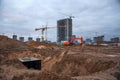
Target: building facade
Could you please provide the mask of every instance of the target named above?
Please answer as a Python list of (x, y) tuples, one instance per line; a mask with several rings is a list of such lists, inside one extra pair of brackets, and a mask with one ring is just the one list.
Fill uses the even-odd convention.
[(24, 37), (19, 37), (19, 41), (24, 42)]
[(17, 40), (17, 35), (13, 35), (13, 39)]
[(112, 40), (110, 41), (115, 42), (120, 42), (120, 38), (119, 37), (115, 37), (110, 39)]
[(93, 39), (95, 43), (99, 42), (103, 42), (104, 40), (104, 35), (100, 36), (98, 36), (93, 38)]
[(67, 19), (62, 19), (57, 21), (57, 42), (64, 41), (70, 41), (70, 40), (72, 37), (72, 19), (70, 18), (65, 18)]
[(87, 44), (91, 45), (93, 41), (89, 38), (88, 37), (85, 41), (85, 44)]
[(32, 41), (34, 39), (32, 37), (28, 37), (28, 41)]
[(36, 41), (39, 42), (40, 42), (40, 38), (36, 38)]

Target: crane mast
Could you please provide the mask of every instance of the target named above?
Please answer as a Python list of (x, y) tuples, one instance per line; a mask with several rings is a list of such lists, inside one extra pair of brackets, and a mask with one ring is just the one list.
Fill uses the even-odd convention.
[(41, 35), (42, 33), (41, 38), (43, 43), (44, 41), (44, 31), (48, 28), (46, 27), (42, 28), (37, 28), (35, 29), (36, 31), (41, 30)]
[[(41, 38), (43, 43), (45, 41), (44, 38), (44, 31), (46, 30), (47, 31), (47, 29), (54, 28), (58, 28), (56, 27), (49, 27), (45, 26), (47, 27), (37, 28), (36, 27), (35, 31), (41, 30), (41, 35), (42, 33)], [(65, 27), (63, 26), (58, 26), (61, 27)], [(46, 39), (47, 41), (47, 36)], [(48, 32), (46, 32), (46, 33), (47, 33)]]

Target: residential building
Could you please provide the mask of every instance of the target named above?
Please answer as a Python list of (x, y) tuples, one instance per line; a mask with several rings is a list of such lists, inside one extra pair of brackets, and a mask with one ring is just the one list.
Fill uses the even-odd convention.
[(19, 37), (19, 40), (22, 42), (24, 42), (24, 37)]
[(57, 21), (57, 42), (66, 41), (70, 41), (70, 40), (72, 37), (72, 19), (70, 18), (65, 18), (67, 19), (62, 19)]
[(28, 41), (32, 41), (34, 39), (32, 37), (28, 37)]
[(13, 39), (17, 40), (17, 35), (13, 35)]
[(98, 36), (93, 38), (93, 39), (95, 43), (102, 42), (104, 41), (104, 35), (100, 36)]

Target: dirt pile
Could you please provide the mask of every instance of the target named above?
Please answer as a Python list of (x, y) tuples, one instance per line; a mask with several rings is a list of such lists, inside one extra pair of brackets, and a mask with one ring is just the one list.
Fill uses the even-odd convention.
[[(53, 72), (59, 75), (64, 75), (71, 76), (73, 80), (119, 80), (119, 78), (118, 76), (120, 72), (120, 67), (119, 63), (120, 59), (119, 60), (120, 54), (119, 48), (111, 48), (113, 49), (106, 47), (92, 47), (86, 46), (80, 47), (82, 46), (73, 47), (73, 46), (71, 47), (64, 47), (65, 52), (63, 52), (58, 55), (51, 58), (52, 57), (48, 57), (48, 60), (43, 65), (43, 69), (44, 67), (46, 71), (47, 70), (51, 72)], [(116, 49), (115, 51), (113, 50)], [(114, 76), (116, 75), (117, 77)], [(109, 52), (110, 51), (112, 52)], [(112, 74), (114, 75), (111, 75)], [(104, 78), (101, 78), (102, 77)]]
[[(65, 46), (59, 47), (57, 46), (44, 43), (35, 42), (35, 41), (25, 43), (15, 40), (8, 38), (4, 36), (0, 36), (0, 80), (120, 80), (120, 48), (116, 47), (112, 47), (92, 46)], [(18, 58), (22, 58), (25, 57), (34, 57), (39, 59), (42, 60), (42, 70), (27, 69), (18, 59)]]
[(49, 72), (47, 71), (41, 72), (36, 70), (32, 70), (22, 69), (18, 70), (17, 68), (9, 67), (11, 66), (8, 67), (4, 66), (7, 70), (7, 71), (3, 69), (0, 68), (1, 73), (0, 74), (0, 79), (3, 80), (70, 80), (72, 79), (68, 76), (60, 76), (54, 73)]
[[(62, 75), (76, 76), (80, 76), (87, 75), (101, 71), (104, 71), (110, 68), (113, 68), (116, 64), (117, 63), (113, 61), (108, 59), (108, 60), (99, 59), (99, 58), (97, 59), (93, 57), (82, 55), (77, 54), (75, 55), (67, 55), (63, 56), (63, 58), (59, 61), (56, 62), (53, 66), (51, 70), (51, 72), (55, 72)], [(57, 61), (59, 58), (58, 56)], [(51, 63), (52, 65), (52, 62)]]
[[(63, 76), (64, 77), (60, 76), (59, 76), (54, 73), (44, 71), (42, 72), (38, 70), (39, 71), (35, 70), (29, 70), (24, 66), (23, 65), (18, 59), (18, 58), (29, 57), (33, 57), (38, 58), (43, 61), (47, 56), (51, 56), (55, 54), (55, 53), (59, 53), (60, 52), (50, 48), (36, 49), (33, 47), (35, 46), (38, 45), (38, 46), (42, 44), (44, 46), (49, 46), (49, 45), (42, 43), (38, 44), (40, 43), (33, 42), (35, 43), (37, 43), (33, 46), (29, 45), (26, 45), (25, 43), (15, 40), (9, 38), (4, 36), (0, 36), (0, 80), (42, 80), (40, 79), (45, 80), (70, 80), (69, 78), (67, 79), (67, 77)], [(16, 74), (17, 72), (17, 76)]]
[(34, 47), (40, 49), (47, 49), (45, 48), (49, 49), (47, 48), (51, 49), (58, 46), (55, 45), (50, 43), (49, 44), (45, 42), (41, 42), (33, 41), (29, 41), (31, 42), (26, 42), (26, 44), (32, 47)]
[(0, 36), (0, 52), (5, 52), (3, 51), (7, 52), (8, 50), (8, 52), (13, 51), (17, 51), (15, 52), (19, 51), (17, 52), (25, 51), (32, 50), (32, 48), (28, 46), (24, 43), (17, 40), (14, 40), (9, 38), (5, 36)]
[(44, 45), (42, 44), (47, 45), (45, 43), (34, 41), (28, 41), (30, 42), (26, 42), (26, 44), (32, 47), (38, 47), (40, 45)]

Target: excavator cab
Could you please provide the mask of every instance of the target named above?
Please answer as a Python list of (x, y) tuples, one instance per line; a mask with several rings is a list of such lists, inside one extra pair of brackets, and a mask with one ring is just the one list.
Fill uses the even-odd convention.
[(75, 37), (70, 40), (70, 45), (75, 45), (79, 44), (82, 45), (83, 43), (83, 37), (77, 38)]

